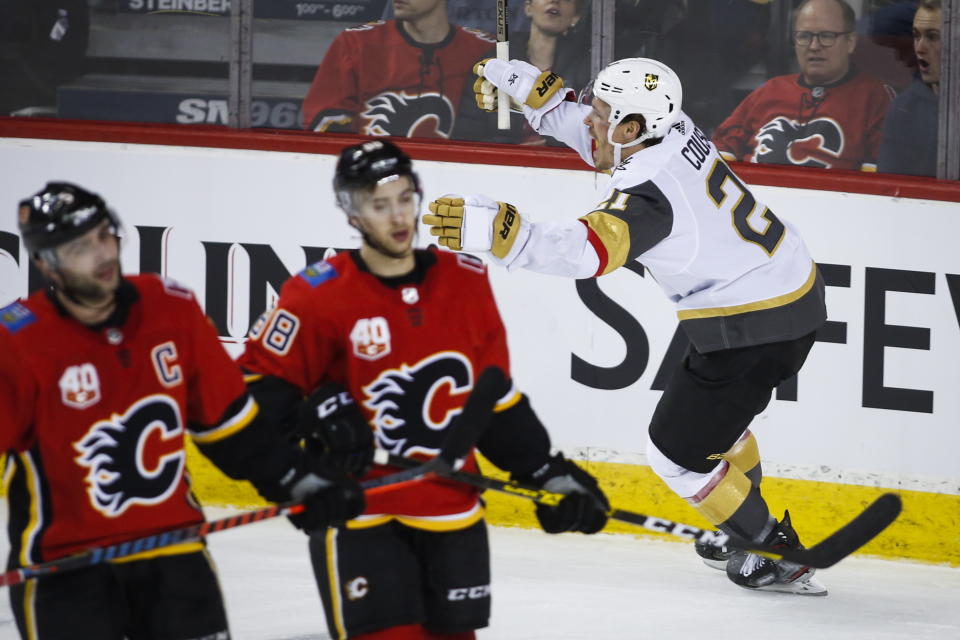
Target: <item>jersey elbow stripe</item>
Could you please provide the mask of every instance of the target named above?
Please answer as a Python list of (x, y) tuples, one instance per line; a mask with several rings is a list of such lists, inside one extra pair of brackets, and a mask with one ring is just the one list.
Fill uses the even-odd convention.
[(244, 383), (249, 384), (260, 380), (264, 377), (263, 374), (258, 374), (248, 373), (243, 376)]
[(681, 321), (686, 320), (735, 315), (755, 311), (770, 309), (786, 305), (798, 300), (811, 290), (817, 278), (817, 268), (814, 262), (808, 278), (801, 287), (792, 292), (764, 300), (734, 306), (683, 310), (677, 312), (677, 316)]
[(515, 388), (511, 387), (510, 391), (499, 400), (498, 401), (494, 408), (494, 413), (499, 413), (507, 410), (519, 403), (523, 396), (524, 395)]
[(259, 406), (252, 396), (248, 396), (247, 402), (244, 404), (243, 408), (232, 417), (217, 427), (208, 431), (198, 432), (191, 431), (191, 435), (194, 441), (198, 444), (210, 444), (231, 436), (243, 429), (256, 417), (259, 412)]
[(597, 252), (600, 262), (596, 275), (604, 275), (624, 265), (628, 259), (630, 244), (630, 231), (627, 222), (611, 214), (601, 211), (594, 211), (579, 219), (588, 226), (588, 240)]
[(598, 258), (598, 266), (592, 277), (597, 277), (603, 274), (607, 266), (608, 258), (606, 249), (596, 234), (590, 227), (586, 220), (582, 219), (578, 219), (587, 229), (587, 238), (588, 242), (595, 252)]

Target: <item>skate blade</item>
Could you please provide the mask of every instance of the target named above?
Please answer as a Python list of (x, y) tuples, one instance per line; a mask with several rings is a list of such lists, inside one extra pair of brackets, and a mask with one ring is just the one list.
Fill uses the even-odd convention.
[(785, 593), (790, 593), (795, 595), (816, 596), (824, 596), (828, 595), (827, 588), (814, 577), (806, 578), (788, 583), (775, 583), (762, 587), (754, 588), (751, 590)]
[(717, 560), (713, 559), (701, 558), (701, 559), (705, 565), (713, 569), (719, 570), (725, 572), (728, 560)]

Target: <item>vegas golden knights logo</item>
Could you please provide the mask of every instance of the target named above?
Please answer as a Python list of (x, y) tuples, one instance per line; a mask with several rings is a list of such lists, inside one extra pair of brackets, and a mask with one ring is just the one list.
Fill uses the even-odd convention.
[(644, 84), (645, 88), (652, 91), (657, 88), (659, 79), (658, 75), (650, 73), (646, 73), (644, 80)]

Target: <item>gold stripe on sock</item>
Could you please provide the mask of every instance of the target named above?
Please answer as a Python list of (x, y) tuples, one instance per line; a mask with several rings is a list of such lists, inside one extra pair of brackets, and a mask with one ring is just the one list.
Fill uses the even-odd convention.
[(749, 479), (738, 467), (722, 462), (727, 469), (718, 475), (715, 482), (708, 484), (702, 491), (692, 498), (688, 498), (688, 502), (702, 515), (713, 524), (717, 525), (728, 520), (745, 501), (751, 488), (751, 483)]

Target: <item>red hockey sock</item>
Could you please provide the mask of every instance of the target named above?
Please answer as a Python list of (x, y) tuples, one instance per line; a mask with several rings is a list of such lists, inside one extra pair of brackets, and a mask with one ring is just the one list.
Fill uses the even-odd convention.
[(437, 633), (427, 630), (418, 624), (397, 626), (353, 636), (353, 640), (476, 640), (475, 631), (453, 633)]
[(425, 636), (424, 631), (420, 624), (412, 624), (408, 625), (401, 625), (353, 636), (353, 640), (424, 640)]

